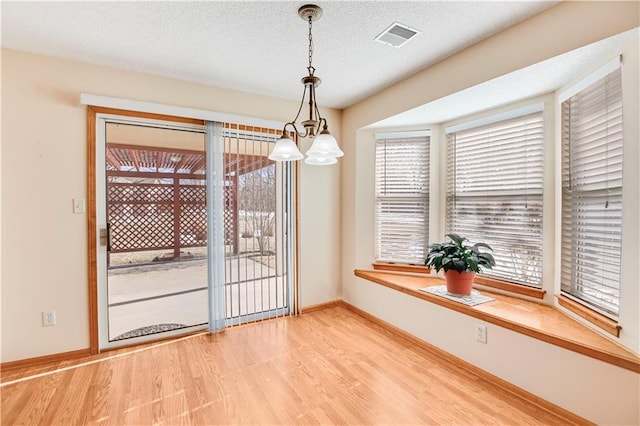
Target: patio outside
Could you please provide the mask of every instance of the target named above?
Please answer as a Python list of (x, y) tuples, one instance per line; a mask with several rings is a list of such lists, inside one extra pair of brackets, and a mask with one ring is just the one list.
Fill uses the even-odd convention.
[[(109, 340), (114, 341), (208, 323), (206, 175), (204, 151), (111, 143), (107, 143), (107, 212), (110, 234), (110, 248), (108, 256), (108, 294)], [(268, 150), (261, 146), (256, 155), (241, 154), (237, 138), (236, 149), (225, 153), (225, 293), (227, 318), (238, 319), (242, 316), (287, 307), (286, 274), (280, 250), (282, 244), (276, 240), (276, 230), (280, 228), (276, 221), (277, 178), (275, 164), (267, 158)], [(229, 138), (225, 141), (225, 147), (231, 147), (234, 141)], [(247, 141), (243, 140), (243, 150), (247, 152)], [(264, 139), (255, 143), (265, 145)]]
[[(113, 266), (109, 271), (109, 340), (120, 340), (195, 325), (208, 323), (208, 300), (206, 247), (188, 250), (179, 260), (153, 261), (171, 253), (167, 251), (138, 252), (116, 256), (118, 262), (126, 262), (127, 265)], [(227, 316), (231, 318), (286, 307), (284, 287), (285, 277), (276, 275), (275, 255), (261, 255), (253, 249), (256, 244), (253, 238), (242, 238), (240, 254), (227, 256), (225, 264), (225, 295)]]

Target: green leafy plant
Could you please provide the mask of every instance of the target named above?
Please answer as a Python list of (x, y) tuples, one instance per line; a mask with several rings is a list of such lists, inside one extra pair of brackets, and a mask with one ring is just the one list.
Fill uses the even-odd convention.
[(456, 234), (451, 233), (446, 235), (451, 241), (442, 243), (435, 243), (430, 245), (428, 254), (425, 262), (425, 266), (432, 267), (438, 272), (442, 269), (446, 272), (450, 270), (454, 270), (460, 272), (481, 272), (482, 268), (491, 269), (495, 264), (495, 258), (489, 253), (480, 251), (481, 247), (492, 251), (491, 247), (485, 243), (477, 243), (473, 245), (468, 245), (464, 242), (469, 240)]

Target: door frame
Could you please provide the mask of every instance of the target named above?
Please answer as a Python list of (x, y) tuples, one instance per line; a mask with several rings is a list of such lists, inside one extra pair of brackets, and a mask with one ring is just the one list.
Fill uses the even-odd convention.
[[(99, 114), (119, 116), (123, 118), (156, 120), (181, 124), (206, 126), (206, 120), (162, 114), (144, 112), (122, 109), (87, 105), (87, 120), (86, 124), (87, 134), (87, 232), (88, 276), (89, 350), (92, 355), (100, 353), (99, 328), (98, 279), (98, 264), (97, 199), (97, 171), (96, 167), (97, 133), (97, 122)], [(292, 181), (292, 206), (294, 211), (292, 228), (293, 236), (293, 246), (291, 250), (292, 257), (290, 265), (292, 274), (290, 315), (296, 315), (300, 314), (299, 305), (299, 208), (299, 164), (294, 162)], [(129, 345), (122, 345), (117, 348), (140, 344), (145, 342), (133, 342)], [(101, 350), (111, 350), (116, 348), (105, 348)], [(168, 336), (165, 338), (173, 338), (176, 336)], [(297, 136), (294, 141), (299, 142)], [(154, 341), (164, 340), (161, 338)]]

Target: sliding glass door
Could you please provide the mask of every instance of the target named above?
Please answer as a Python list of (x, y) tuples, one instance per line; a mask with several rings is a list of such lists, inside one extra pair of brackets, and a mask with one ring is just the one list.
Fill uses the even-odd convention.
[[(98, 235), (98, 308), (100, 349), (147, 341), (208, 328), (215, 328), (289, 314), (292, 303), (292, 276), (289, 272), (293, 259), (292, 243), (293, 215), (291, 168), (267, 160), (276, 138), (273, 130), (218, 123), (213, 126), (199, 126), (99, 114), (97, 125), (96, 175), (97, 181), (96, 231)], [(217, 164), (212, 153), (217, 142), (220, 160)]]

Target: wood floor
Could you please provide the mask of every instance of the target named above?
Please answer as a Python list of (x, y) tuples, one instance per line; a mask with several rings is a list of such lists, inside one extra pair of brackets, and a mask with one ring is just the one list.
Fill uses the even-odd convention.
[[(25, 369), (3, 373), (1, 395), (3, 425), (26, 424), (58, 425), (81, 424), (125, 425), (133, 424), (478, 424), (531, 425), (568, 423), (567, 419), (558, 417), (459, 368), (449, 366), (439, 357), (340, 306), (295, 317), (285, 318), (233, 328), (217, 335), (201, 334), (159, 344), (116, 351), (67, 364), (63, 371)], [(12, 383), (38, 371), (43, 375)]]

